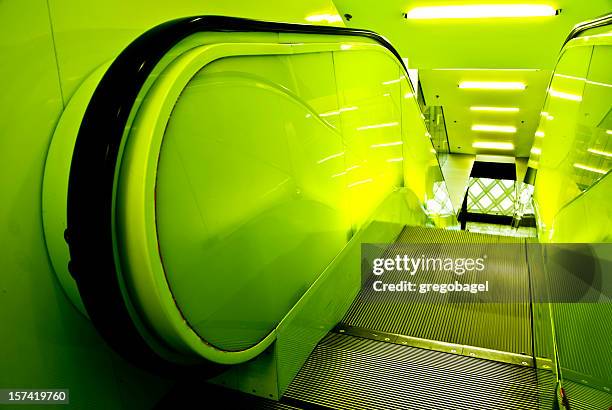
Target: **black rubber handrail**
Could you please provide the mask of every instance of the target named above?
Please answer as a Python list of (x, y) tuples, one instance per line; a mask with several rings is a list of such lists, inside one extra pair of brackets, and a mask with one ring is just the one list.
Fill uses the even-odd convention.
[(587, 30), (607, 25), (612, 23), (612, 13), (610, 13), (599, 17), (589, 21), (580, 23), (574, 27), (566, 39), (562, 46), (562, 48), (571, 40)]
[(267, 32), (340, 35), (371, 38), (388, 49), (406, 70), (400, 55), (387, 40), (372, 31), (347, 28), (269, 22), (221, 16), (198, 16), (169, 21), (150, 29), (127, 46), (112, 63), (97, 87), (86, 109), (75, 144), (69, 178), (66, 237), (70, 251), (69, 269), (77, 284), (84, 305), (92, 322), (107, 343), (124, 358), (144, 368), (165, 373), (184, 370), (184, 366), (178, 365), (159, 356), (145, 340), (133, 322), (122, 294), (113, 247), (113, 198), (115, 174), (118, 163), (118, 155), (130, 113), (141, 89), (156, 65), (168, 51), (180, 41), (197, 32)]

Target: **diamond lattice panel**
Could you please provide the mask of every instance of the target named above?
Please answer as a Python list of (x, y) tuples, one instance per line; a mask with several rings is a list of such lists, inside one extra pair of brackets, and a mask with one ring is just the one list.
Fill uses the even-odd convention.
[(444, 180), (439, 182), (433, 182), (433, 198), (427, 201), (427, 209), (429, 215), (448, 216), (454, 214), (453, 208)]
[(475, 213), (513, 216), (514, 212), (516, 195), (514, 181), (506, 180), (483, 178), (470, 178), (468, 190), (468, 197), (467, 208), (468, 212)]

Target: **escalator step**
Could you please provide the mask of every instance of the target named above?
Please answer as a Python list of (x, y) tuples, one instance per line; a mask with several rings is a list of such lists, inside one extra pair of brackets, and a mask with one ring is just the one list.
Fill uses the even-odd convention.
[(339, 334), (330, 333), (321, 341), (288, 389), (283, 399), (289, 402), (308, 403), (335, 409), (475, 409), (475, 405), (480, 409), (537, 409), (539, 401), (538, 380), (535, 369), (422, 349), (397, 345)]
[[(417, 293), (406, 292), (401, 294), (401, 300), (389, 301), (387, 292), (371, 292), (370, 287), (374, 277), (366, 278), (366, 283), (340, 324), (426, 339), (478, 347), (519, 354), (532, 355), (532, 335), (529, 298), (529, 270), (527, 264), (523, 239), (465, 232), (417, 227), (406, 227), (399, 236), (396, 243), (387, 250), (388, 256), (406, 252), (405, 243), (416, 244), (411, 248), (418, 255), (433, 256), (435, 246), (418, 244), (439, 244), (450, 243), (473, 251), (474, 247), (482, 247), (481, 254), (496, 254), (496, 259), (505, 268), (491, 274), (497, 290), (525, 302), (509, 303), (448, 303), (449, 295), (439, 295), (440, 302), (419, 302)], [(386, 278), (387, 283), (394, 283), (406, 279), (404, 272), (388, 272)], [(418, 278), (424, 283), (436, 283), (435, 272), (422, 272)], [(516, 244), (508, 247), (499, 246), (500, 242)], [(463, 281), (471, 282), (466, 274)], [(517, 254), (516, 250), (521, 250), (523, 254)]]
[(563, 385), (572, 410), (607, 410), (612, 408), (612, 394), (597, 390), (581, 384), (569, 381), (564, 381)]

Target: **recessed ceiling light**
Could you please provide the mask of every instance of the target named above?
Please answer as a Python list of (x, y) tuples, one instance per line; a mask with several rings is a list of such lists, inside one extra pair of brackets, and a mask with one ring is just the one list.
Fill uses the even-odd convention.
[(487, 81), (464, 81), (459, 84), (459, 88), (464, 89), (485, 89), (489, 90), (493, 89), (498, 90), (523, 90), (527, 87), (524, 83), (520, 82), (509, 82)]
[(470, 18), (494, 18), (517, 17), (533, 17), (552, 16), (557, 14), (557, 10), (553, 7), (549, 5), (537, 4), (486, 4), (482, 5), (439, 6), (416, 7), (407, 12), (404, 16), (408, 19), (427, 19)]
[(472, 111), (477, 111), (498, 112), (518, 112), (520, 108), (514, 107), (487, 107), (477, 106), (473, 106), (469, 108)]
[(490, 149), (509, 150), (513, 150), (515, 146), (511, 143), (499, 142), (495, 142), (477, 141), (479, 142), (474, 142), (472, 145), (473, 148)]
[(506, 126), (486, 125), (474, 125), (471, 127), (472, 131), (497, 132), (506, 133), (516, 133), (517, 129), (513, 126)]

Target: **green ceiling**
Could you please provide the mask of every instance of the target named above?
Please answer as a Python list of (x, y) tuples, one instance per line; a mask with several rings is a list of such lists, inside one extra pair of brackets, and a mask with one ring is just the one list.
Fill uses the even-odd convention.
[[(548, 4), (562, 11), (558, 16), (528, 18), (441, 20), (406, 20), (401, 14), (414, 7), (421, 6), (502, 3), (514, 3), (507, 0), (475, 0), (471, 1), (433, 0), (334, 0), (339, 13), (352, 15), (352, 19), (344, 23), (349, 27), (370, 29), (384, 35), (408, 61), (410, 68), (418, 68), (426, 104), (443, 106), (447, 125), (451, 152), (478, 154), (496, 153), (523, 157), (528, 155), (539, 120), (539, 114), (544, 101), (546, 89), (560, 49), (571, 28), (581, 22), (612, 12), (612, 0), (541, 0), (536, 1), (516, 0), (520, 4), (531, 3)], [(461, 90), (457, 86), (460, 81), (524, 81), (528, 87), (522, 91)], [(514, 142), (515, 151), (492, 151), (474, 150), (471, 145), (475, 141)], [(477, 132), (470, 130), (473, 124), (508, 125), (518, 128), (515, 134)], [(518, 107), (519, 113), (470, 112), (469, 106), (495, 106)], [(460, 68), (473, 70), (438, 70), (442, 68)]]

